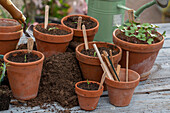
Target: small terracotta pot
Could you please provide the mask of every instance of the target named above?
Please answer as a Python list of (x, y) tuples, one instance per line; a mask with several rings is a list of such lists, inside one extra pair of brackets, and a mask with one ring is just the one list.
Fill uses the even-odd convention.
[(0, 34), (0, 54), (4, 55), (5, 54), (8, 52), (16, 49), (16, 45), (17, 45), (19, 40), (22, 35), (23, 31), (21, 30), (16, 32), (1, 33)]
[(0, 19), (0, 33), (4, 33), (15, 32), (21, 30), (21, 24), (17, 23), (19, 22), (13, 19)]
[[(83, 18), (89, 18), (93, 21), (97, 23), (97, 26), (91, 29), (86, 29), (87, 37), (88, 41), (93, 41), (95, 35), (98, 31), (99, 27), (99, 23), (98, 20), (92, 17), (85, 15), (67, 15), (69, 16), (65, 16), (63, 19), (62, 17), (61, 24), (69, 28), (71, 28), (71, 27), (66, 26), (64, 23), (65, 20), (67, 20), (67, 18), (75, 16), (81, 16)], [(73, 31), (74, 31), (73, 37), (73, 41), (82, 42), (84, 42), (83, 35), (83, 34), (82, 30), (74, 29), (72, 27)]]
[(107, 77), (106, 76), (105, 82), (107, 86), (109, 98), (110, 103), (116, 106), (121, 106), (119, 107), (127, 106), (129, 105), (135, 89), (139, 83), (140, 79), (140, 75), (136, 72), (132, 70), (129, 69), (128, 72), (128, 82), (125, 82), (126, 76), (126, 69), (122, 68), (121, 67), (119, 78), (120, 76), (120, 82), (112, 80)]
[[(57, 54), (61, 52), (65, 52), (68, 46), (70, 41), (72, 40), (73, 34), (73, 30), (64, 26), (58, 24), (50, 23), (47, 25), (54, 25), (60, 29), (66, 30), (66, 31), (70, 32), (70, 34), (64, 35), (53, 35), (47, 34), (37, 31), (34, 26), (33, 30), (33, 34), (36, 40), (37, 48), (38, 51), (42, 52), (45, 56), (46, 57), (52, 56), (53, 54)], [(41, 25), (43, 28), (44, 26), (45, 25), (41, 23), (37, 25)]]
[(9, 65), (8, 67), (7, 65), (7, 73), (11, 89), (12, 89), (13, 96), (17, 99), (22, 100), (27, 100), (35, 98), (37, 96), (39, 85), (41, 74), (43, 64), (44, 56), (41, 52), (35, 51), (33, 49), (32, 53), (38, 55), (41, 59), (37, 61), (25, 63), (20, 63), (12, 62), (6, 59), (9, 57), (9, 54), (17, 52), (22, 52), (20, 51), (27, 53), (27, 50), (16, 50), (14, 51), (8, 52), (8, 53), (4, 55), (4, 59), (5, 63)]
[[(84, 43), (79, 45), (76, 48), (76, 58), (78, 59), (79, 63), (83, 76), (84, 79), (92, 80), (95, 81), (100, 82), (103, 72), (103, 71), (101, 67), (101, 63), (98, 57), (96, 57), (85, 55), (80, 52), (84, 49), (85, 49), (85, 47)], [(93, 44), (96, 44), (98, 48), (99, 47), (107, 47), (105, 48), (113, 46), (113, 48), (116, 47), (119, 52), (118, 54), (113, 56), (114, 65), (117, 65), (121, 58), (122, 51), (120, 47), (119, 47), (114, 44), (109, 43), (105, 42), (89, 42), (88, 45), (89, 45), (89, 49), (93, 48)]]
[(150, 71), (152, 68), (156, 58), (159, 51), (162, 47), (164, 42), (164, 37), (161, 38), (163, 39), (159, 42), (154, 44), (136, 44), (124, 41), (118, 38), (117, 35), (119, 34), (119, 30), (117, 28), (113, 33), (113, 40), (114, 44), (115, 44), (121, 47), (122, 49), (122, 58), (120, 62), (120, 65), (123, 67), (127, 66), (126, 65), (126, 51), (129, 51), (129, 69), (131, 69), (135, 71), (140, 74), (141, 78), (141, 81), (145, 80), (149, 77), (150, 73)]
[[(87, 110), (90, 111), (88, 110), (92, 110), (96, 109), (97, 105), (101, 95), (102, 95), (103, 91), (103, 85), (101, 89), (97, 90), (85, 90), (78, 87), (78, 85), (81, 85), (79, 84), (86, 82), (87, 84), (87, 81), (79, 81), (81, 82), (77, 82), (75, 85), (75, 91), (78, 96), (78, 98), (79, 104), (81, 109)], [(98, 83), (96, 84), (100, 85), (100, 83), (93, 81), (88, 81), (91, 83)]]

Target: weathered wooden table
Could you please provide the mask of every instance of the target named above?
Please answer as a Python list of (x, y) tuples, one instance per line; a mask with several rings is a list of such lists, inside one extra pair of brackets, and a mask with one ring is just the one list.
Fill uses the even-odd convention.
[[(135, 92), (131, 101), (130, 105), (126, 107), (116, 107), (110, 104), (107, 91), (103, 93), (103, 94), (100, 99), (96, 110), (92, 111), (92, 113), (107, 113), (114, 112), (118, 113), (120, 112), (133, 113), (148, 112), (146, 113), (153, 112), (155, 113), (160, 112), (165, 113), (165, 112), (169, 113), (170, 111), (170, 23), (166, 23), (168, 24), (156, 24), (160, 26), (161, 27), (157, 30), (162, 34), (165, 29), (166, 31), (166, 36), (165, 41), (163, 47), (160, 51), (153, 67), (151, 71), (151, 75), (150, 75), (148, 80), (139, 83), (138, 87), (135, 90)], [(3, 113), (11, 112), (53, 112), (51, 111), (53, 108), (54, 112), (58, 112), (57, 109), (59, 110), (63, 110), (65, 109), (55, 103), (54, 105), (49, 105), (49, 108), (44, 110), (45, 109), (41, 109), (38, 107), (31, 108), (29, 107), (17, 107), (10, 105), (10, 109), (6, 111), (1, 112)], [(86, 111), (80, 110), (79, 106), (69, 109), (72, 112), (84, 112)]]

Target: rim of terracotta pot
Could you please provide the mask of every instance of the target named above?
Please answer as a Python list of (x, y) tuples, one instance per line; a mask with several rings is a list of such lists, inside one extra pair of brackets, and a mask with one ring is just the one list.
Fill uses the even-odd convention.
[(0, 22), (2, 21), (6, 22), (5, 21), (11, 22), (9, 21), (17, 23), (19, 25), (6, 26), (0, 26), (0, 29), (17, 29), (15, 28), (19, 29), (17, 31), (21, 29), (21, 24), (19, 24), (19, 22), (17, 20), (13, 19), (2, 18), (1, 17)]
[[(91, 31), (95, 30), (99, 28), (99, 24), (98, 20), (90, 16), (84, 15), (76, 14), (74, 15), (68, 15), (62, 18), (61, 20), (61, 24), (69, 28), (71, 28), (71, 27), (66, 26), (64, 23), (64, 22), (68, 17), (79, 16), (86, 18), (89, 18), (97, 23), (97, 27), (96, 25), (95, 27), (90, 29), (86, 29), (87, 34), (90, 30)], [(72, 28), (73, 29), (75, 33), (76, 32), (82, 32), (81, 28), (80, 30)], [(90, 35), (90, 34), (89, 33), (89, 35)]]
[[(106, 84), (106, 85), (116, 88), (124, 89), (128, 89), (136, 87), (139, 83), (140, 79), (140, 76), (137, 72), (130, 69), (128, 69), (128, 72), (130, 72), (134, 73), (138, 76), (137, 79), (132, 81), (126, 82), (120, 81), (122, 82), (112, 80), (107, 77), (106, 78), (105, 82)], [(125, 68), (121, 68), (122, 71), (126, 71), (126, 69)]]
[(37, 39), (48, 42), (55, 43), (62, 43), (71, 41), (73, 37), (73, 30), (70, 28), (64, 26), (60, 24), (50, 23), (47, 25), (54, 25), (58, 27), (67, 31), (68, 31), (72, 32), (66, 35), (56, 35), (46, 34), (41, 32), (35, 29), (37, 28), (35, 28), (37, 25), (45, 26), (44, 25), (44, 23), (39, 23), (41, 24), (38, 24), (35, 26), (34, 26), (33, 30), (34, 36), (36, 32), (37, 33), (39, 34), (37, 35), (43, 36), (45, 36), (40, 38), (39, 36), (35, 36), (36, 39)]
[[(81, 61), (81, 62), (86, 63), (93, 65), (100, 65), (101, 64), (98, 57), (89, 56), (81, 53), (79, 50), (80, 47), (83, 46), (84, 46), (84, 50), (85, 48), (85, 44), (83, 43), (81, 44), (79, 44), (76, 48), (76, 58)], [(94, 41), (96, 42), (89, 42), (88, 45), (91, 44), (95, 44), (99, 43), (103, 44), (107, 44), (115, 46), (119, 49), (119, 53), (113, 56), (113, 58), (121, 56), (120, 57), (121, 60), (122, 50), (119, 46), (118, 46), (114, 44), (106, 42), (100, 42)], [(86, 60), (80, 60), (83, 58), (84, 59), (89, 59), (85, 61)], [(92, 59), (93, 61), (94, 62), (91, 61)], [(82, 58), (79, 58), (80, 57)]]
[[(86, 97), (98, 97), (102, 95), (104, 87), (103, 86), (102, 84), (102, 88), (98, 90), (87, 90), (79, 88), (78, 85), (82, 83), (87, 83), (87, 81), (80, 81), (76, 83), (75, 86), (75, 90), (78, 95)], [(99, 85), (100, 85), (100, 83), (95, 81), (89, 81), (89, 83), (95, 83)]]
[(21, 50), (17, 50), (11, 51), (5, 54), (3, 59), (4, 59), (5, 62), (9, 63), (9, 65), (22, 66), (28, 66), (37, 64), (43, 61), (44, 60), (44, 56), (43, 53), (42, 53), (38, 51), (33, 50), (31, 51), (35, 54), (38, 54), (38, 56), (42, 57), (38, 60), (33, 62), (21, 63), (14, 62), (10, 61), (7, 59), (9, 55), (9, 54), (17, 52), (26, 52), (27, 54), (28, 50), (27, 49), (23, 49)]
[[(2, 33), (0, 31), (0, 40), (13, 40), (18, 39), (22, 36), (23, 30), (22, 29), (16, 32), (12, 32)], [(19, 35), (17, 37), (14, 35)], [(9, 36), (10, 34), (10, 38)]]
[[(160, 42), (152, 44), (136, 44), (125, 41), (122, 40), (117, 37), (116, 34), (119, 30), (120, 29), (115, 29), (113, 33), (113, 42), (117, 45), (121, 47), (121, 48), (129, 51), (138, 52), (145, 52), (143, 53), (148, 52), (154, 52), (160, 50), (162, 48), (164, 41), (164, 36), (162, 36), (162, 40)], [(157, 33), (159, 33), (161, 35), (158, 31)]]

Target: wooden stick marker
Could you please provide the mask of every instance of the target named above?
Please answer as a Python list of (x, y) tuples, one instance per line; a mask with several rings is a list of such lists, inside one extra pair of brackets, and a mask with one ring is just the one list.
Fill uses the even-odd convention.
[(44, 29), (46, 29), (48, 25), (48, 21), (49, 11), (49, 6), (47, 4), (45, 7), (45, 18), (44, 25)]
[(104, 68), (104, 71), (105, 69), (107, 76), (108, 74), (109, 79), (114, 80), (107, 66), (103, 60), (97, 47), (96, 44), (93, 44), (93, 46), (98, 56), (100, 61)]
[(120, 75), (120, 71), (121, 65), (118, 64), (116, 72), (117, 72), (117, 75), (120, 79), (119, 73)]
[(134, 11), (135, 10), (132, 9), (128, 10), (128, 14), (129, 20), (130, 23), (134, 22), (135, 18), (134, 17)]
[(105, 70), (102, 76), (102, 77), (98, 90), (101, 89), (102, 86), (105, 80), (106, 74)]
[(85, 49), (88, 50), (88, 48), (89, 50), (87, 37), (85, 25), (82, 25), (83, 37), (84, 37)]
[(128, 82), (128, 70), (129, 58), (129, 51), (126, 51), (126, 82)]
[(78, 18), (77, 29), (80, 30), (81, 30), (82, 17), (80, 15)]
[(27, 43), (27, 45), (28, 53), (32, 52), (34, 44), (34, 40), (32, 38), (28, 38)]

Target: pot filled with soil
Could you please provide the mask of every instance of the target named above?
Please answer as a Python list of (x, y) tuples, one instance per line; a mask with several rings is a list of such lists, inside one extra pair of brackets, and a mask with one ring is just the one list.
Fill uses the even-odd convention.
[(0, 111), (7, 110), (9, 109), (10, 100), (11, 100), (10, 94), (10, 90), (9, 90), (8, 86), (3, 85), (1, 86), (0, 87)]
[(103, 85), (101, 89), (98, 89), (100, 84), (98, 82), (92, 81), (79, 81), (81, 82), (77, 82), (75, 85), (75, 91), (78, 96), (78, 98), (79, 104), (81, 109), (87, 110), (90, 111), (88, 110), (92, 110), (96, 109), (97, 105), (101, 95), (102, 95), (103, 91), (103, 87), (104, 89)]
[(4, 33), (15, 32), (21, 30), (21, 24), (19, 24), (16, 20), (12, 19), (0, 19), (0, 33)]
[(0, 32), (0, 54), (4, 55), (5, 54), (10, 51), (15, 50), (16, 46), (17, 45), (20, 38), (21, 37), (23, 32), (21, 31), (23, 30), (18, 30), (20, 31), (12, 32), (8, 32), (4, 33)]
[(107, 51), (110, 55), (110, 49), (112, 52), (112, 56), (113, 54), (112, 58), (114, 63), (114, 66), (117, 66), (118, 62), (120, 61), (122, 52), (121, 48), (117, 46), (114, 44), (109, 43), (105, 42), (90, 42), (88, 43), (89, 49), (87, 50), (85, 50), (85, 45), (84, 43), (77, 46), (76, 49), (76, 58), (78, 59), (79, 63), (83, 76), (84, 79), (86, 79), (94, 81), (100, 82), (103, 72), (99, 58), (97, 56), (95, 51), (93, 47), (93, 44), (96, 44), (101, 54), (102, 52), (103, 54), (103, 50)]
[(4, 56), (4, 60), (7, 65), (7, 75), (9, 80), (10, 86), (12, 90), (13, 95), (16, 99), (23, 100), (28, 100), (36, 97), (38, 92), (39, 84), (40, 81), (42, 68), (43, 64), (44, 56), (41, 52), (32, 50), (33, 51), (29, 53), (28, 50), (17, 50), (6, 53)]
[(119, 76), (120, 80), (120, 83), (119, 81), (115, 81), (110, 79), (107, 77), (106, 76), (105, 82), (107, 86), (109, 98), (110, 103), (116, 106), (121, 106), (119, 107), (127, 106), (129, 105), (135, 89), (139, 83), (140, 79), (140, 75), (136, 72), (132, 70), (128, 69), (128, 82), (124, 81), (126, 80), (125, 72), (126, 74), (126, 69), (122, 68), (121, 68)]
[(72, 40), (73, 34), (73, 30), (62, 25), (51, 23), (48, 24), (47, 29), (44, 29), (44, 24), (41, 23), (41, 24), (36, 25), (33, 29), (33, 34), (36, 40), (37, 48), (37, 50), (42, 52), (46, 57), (52, 56), (53, 54), (57, 54), (61, 52), (65, 52), (68, 46), (70, 41)]
[(62, 17), (61, 24), (67, 27), (72, 28), (74, 32), (73, 36), (73, 40), (79, 42), (84, 42), (83, 39), (83, 34), (81, 29), (77, 29), (78, 17), (82, 16), (80, 17), (82, 17), (82, 21), (81, 26), (84, 24), (86, 28), (87, 37), (88, 41), (93, 41), (95, 35), (98, 31), (99, 25), (99, 21), (98, 23), (97, 19), (94, 18), (86, 15), (67, 15), (69, 16), (65, 16), (63, 19)]
[(124, 67), (127, 65), (125, 64), (126, 58), (126, 51), (129, 51), (129, 69), (131, 69), (135, 71), (140, 74), (141, 78), (140, 81), (145, 80), (149, 77), (150, 73), (150, 69), (151, 70), (156, 58), (159, 51), (162, 47), (164, 42), (164, 37), (154, 29), (158, 26), (151, 25), (147, 23), (141, 24), (139, 28), (136, 24), (127, 23), (126, 26), (121, 26), (113, 32), (113, 41), (114, 43), (122, 48), (122, 58), (120, 62), (121, 66)]

